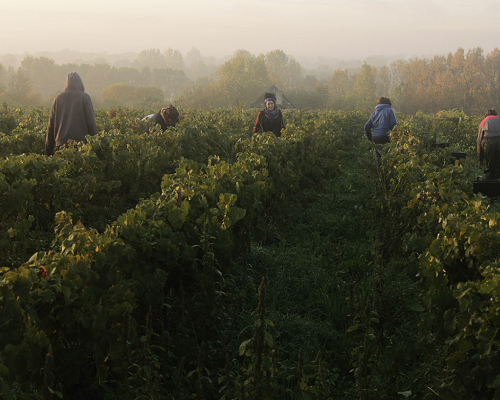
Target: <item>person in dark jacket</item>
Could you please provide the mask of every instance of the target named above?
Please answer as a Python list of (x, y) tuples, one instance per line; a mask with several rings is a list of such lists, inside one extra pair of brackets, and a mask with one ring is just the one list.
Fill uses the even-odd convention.
[(374, 111), (364, 126), (365, 133), (369, 141), (373, 142), (376, 144), (384, 144), (390, 142), (389, 132), (396, 126), (397, 122), (395, 114), (392, 108), (390, 99), (382, 96), (378, 101)]
[(68, 144), (69, 141), (86, 142), (86, 136), (89, 135), (93, 136), (97, 134), (94, 110), (90, 96), (85, 92), (85, 88), (82, 80), (79, 74), (75, 72), (70, 72), (66, 79), (64, 91), (55, 97), (53, 101), (50, 113), (45, 144), (45, 150), (47, 155), (53, 155), (55, 149)]
[(479, 161), (479, 167), (485, 167), (484, 174), (484, 178), (487, 180), (500, 179), (500, 118), (497, 114), (496, 110), (491, 109), (486, 112), (485, 117), (479, 127), (477, 141), (477, 150)]
[(272, 93), (266, 93), (264, 97), (265, 108), (259, 112), (256, 121), (253, 133), (273, 132), (277, 138), (281, 136), (281, 131), (285, 126), (283, 116), (281, 110), (277, 107), (276, 102), (276, 96)]
[(144, 132), (149, 132), (150, 128), (150, 125), (154, 127), (158, 123), (164, 133), (169, 127), (174, 127), (179, 121), (179, 112), (174, 106), (170, 104), (169, 106), (161, 109), (158, 113), (147, 116), (143, 120), (149, 119), (150, 120)]

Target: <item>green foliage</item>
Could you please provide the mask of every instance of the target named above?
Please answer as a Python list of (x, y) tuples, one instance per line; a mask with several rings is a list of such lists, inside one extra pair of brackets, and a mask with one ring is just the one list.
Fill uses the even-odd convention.
[[(42, 156), (46, 109), (12, 111), (17, 126), (0, 138), (6, 149), (0, 161), (0, 327), (0, 390), (5, 399), (73, 397), (96, 385), (110, 398), (318, 398), (424, 398), (430, 390), (445, 398), (494, 398), (499, 393), (498, 325), (498, 224), (500, 214), (487, 198), (473, 194), (470, 182), (478, 174), (474, 154), (477, 121), (455, 110), (433, 115), (399, 116), (392, 142), (382, 147), (382, 164), (375, 168), (362, 131), (369, 112), (285, 111), (287, 126), (280, 139), (271, 134), (251, 135), (255, 112), (246, 110), (189, 110), (176, 128), (162, 133), (146, 133), (141, 109), (97, 110), (99, 135), (51, 157)], [(263, 276), (256, 314), (254, 281)], [(466, 160), (453, 160), (451, 151), (466, 152)], [(450, 141), (450, 148), (434, 148), (432, 143)]]
[[(202, 125), (210, 128), (209, 114), (200, 114), (198, 129), (189, 131), (181, 126), (178, 131), (161, 134), (137, 134), (133, 117), (125, 110), (107, 114), (98, 113), (98, 125), (108, 124), (110, 130), (90, 139), (88, 144), (59, 152), (48, 158), (36, 154), (13, 156), (2, 160), (2, 223), (6, 233), (2, 242), (7, 266), (14, 265), (27, 258), (31, 250), (46, 248), (52, 240), (52, 251), (35, 253), (28, 263), (19, 268), (4, 269), (3, 300), (18, 299), (15, 308), (8, 304), (3, 308), (5, 313), (19, 312), (16, 331), (25, 332), (20, 338), (4, 338), (9, 345), (2, 356), (11, 366), (5, 382), (18, 385), (25, 370), (33, 371), (29, 381), (21, 384), (20, 391), (45, 389), (41, 386), (43, 365), (53, 358), (64, 360), (49, 371), (52, 392), (70, 393), (78, 382), (116, 380), (126, 394), (129, 380), (123, 366), (138, 353), (134, 348), (138, 335), (133, 327), (147, 324), (143, 315), (150, 315), (155, 322), (147, 332), (162, 331), (159, 322), (166, 317), (169, 321), (169, 337), (161, 337), (161, 341), (183, 340), (187, 327), (196, 319), (198, 336), (210, 339), (207, 328), (221, 318), (212, 308), (215, 299), (221, 296), (222, 277), (231, 274), (233, 258), (249, 249), (251, 233), (262, 221), (262, 211), (275, 201), (275, 179), (291, 194), (288, 184), (308, 173), (309, 183), (330, 172), (317, 170), (315, 163), (325, 163), (328, 152), (311, 136), (297, 131), (292, 141), (280, 141), (270, 135), (248, 138), (246, 123), (252, 119), (251, 113), (234, 115), (233, 119), (219, 120), (220, 126), (196, 146), (206, 153), (194, 152), (205, 164), (180, 158), (184, 150), (188, 155), (193, 144), (186, 139), (192, 133), (204, 138)], [(175, 168), (176, 173), (163, 176), (162, 192), (142, 201), (105, 229), (105, 224), (117, 213), (160, 188), (159, 178)], [(179, 270), (184, 278), (197, 283), (181, 296), (166, 300), (179, 283), (175, 277)], [(171, 377), (182, 358), (177, 354), (170, 363), (164, 364), (158, 373)], [(64, 212), (58, 215), (55, 241), (50, 236), (53, 215), (60, 210), (72, 211), (76, 222)], [(272, 177), (268, 168), (273, 146), (277, 144), (282, 154), (273, 158)], [(161, 346), (147, 356), (154, 362), (166, 347)], [(194, 309), (188, 312), (182, 297), (191, 296)], [(23, 286), (18, 290), (10, 283), (26, 275)], [(132, 379), (149, 372), (142, 367), (133, 371)], [(29, 361), (21, 364), (13, 355), (22, 352)], [(203, 149), (208, 145), (221, 154), (227, 161)], [(29, 314), (24, 304), (34, 304), (36, 316)], [(305, 171), (298, 174), (290, 167), (295, 164)], [(96, 227), (101, 231), (84, 228), (83, 223)], [(112, 127), (124, 125), (125, 129), (120, 133)], [(232, 125), (234, 130), (228, 137), (224, 132)], [(296, 163), (290, 164), (287, 157), (296, 157)], [(70, 378), (66, 376), (70, 371), (78, 371)], [(10, 321), (14, 316), (6, 315), (4, 320)]]
[(9, 134), (12, 132), (15, 127), (15, 119), (6, 103), (5, 102), (1, 104), (0, 115), (0, 133)]
[(421, 332), (432, 331), (432, 344), (444, 348), (448, 376), (435, 379), (435, 390), (445, 398), (492, 398), (498, 394), (498, 369), (493, 366), (496, 361), (496, 340), (491, 332), (496, 331), (496, 318), (489, 313), (494, 309), (497, 288), (494, 284), (499, 243), (497, 225), (499, 214), (489, 210), (489, 201), (473, 194), (470, 182), (477, 173), (474, 158), (468, 157), (464, 163), (451, 162), (450, 150), (429, 147), (436, 140), (450, 140), (450, 148), (474, 154), (476, 124), (454, 110), (432, 118), (422, 115), (415, 117), (417, 125), (386, 147), (379, 173), (380, 182), (379, 193), (381, 200), (377, 210), (383, 218), (383, 242), (394, 244), (386, 249), (395, 252), (401, 245), (407, 254), (419, 258), (413, 269), (421, 280), (425, 309), (420, 322)]

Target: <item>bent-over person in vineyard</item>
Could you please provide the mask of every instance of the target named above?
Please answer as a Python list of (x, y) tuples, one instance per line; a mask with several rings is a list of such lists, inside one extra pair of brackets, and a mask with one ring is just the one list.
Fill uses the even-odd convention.
[(145, 130), (146, 133), (150, 131), (150, 126), (154, 128), (155, 125), (159, 124), (161, 128), (162, 132), (164, 132), (170, 127), (174, 127), (179, 121), (179, 112), (171, 103), (168, 107), (164, 107), (157, 113), (146, 116), (143, 120), (149, 120)]
[(486, 113), (485, 117), (481, 123), (480, 123), (477, 140), (477, 150), (479, 161), (478, 165), (485, 168), (484, 173), (484, 179), (487, 180), (500, 179), (500, 118), (495, 109), (489, 109)]
[(82, 80), (79, 74), (75, 72), (70, 72), (67, 76), (65, 84), (65, 90), (54, 98), (50, 112), (45, 145), (45, 149), (46, 155), (53, 155), (55, 150), (68, 145), (70, 141), (81, 142), (86, 142), (86, 136), (89, 135), (93, 136), (97, 134), (94, 109), (90, 96), (85, 92), (85, 88)]

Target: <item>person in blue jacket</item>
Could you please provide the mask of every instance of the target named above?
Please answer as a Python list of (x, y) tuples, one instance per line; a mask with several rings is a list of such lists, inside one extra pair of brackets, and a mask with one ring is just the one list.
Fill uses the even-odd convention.
[(395, 114), (392, 108), (390, 99), (382, 96), (378, 101), (374, 111), (364, 126), (365, 133), (369, 141), (370, 141), (376, 144), (384, 144), (390, 142), (389, 132), (396, 126), (397, 122)]

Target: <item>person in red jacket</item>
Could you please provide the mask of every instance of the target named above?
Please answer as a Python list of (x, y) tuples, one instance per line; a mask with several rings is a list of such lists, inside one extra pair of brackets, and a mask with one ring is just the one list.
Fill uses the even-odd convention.
[(94, 110), (90, 96), (85, 92), (85, 88), (82, 80), (79, 74), (75, 72), (70, 72), (66, 79), (64, 91), (55, 97), (53, 101), (50, 113), (45, 144), (45, 150), (47, 155), (53, 155), (55, 149), (68, 144), (71, 141), (82, 142), (86, 142), (86, 136), (89, 135), (93, 136), (97, 134)]
[(500, 118), (497, 114), (496, 110), (492, 109), (486, 111), (485, 119), (480, 123), (477, 140), (477, 150), (479, 161), (479, 167), (485, 167), (484, 174), (485, 181), (486, 180), (500, 179)]
[(266, 93), (264, 97), (265, 107), (263, 110), (259, 111), (254, 128), (253, 133), (273, 132), (277, 137), (281, 137), (281, 131), (285, 126), (281, 110), (277, 107), (276, 102), (276, 96), (272, 93)]

